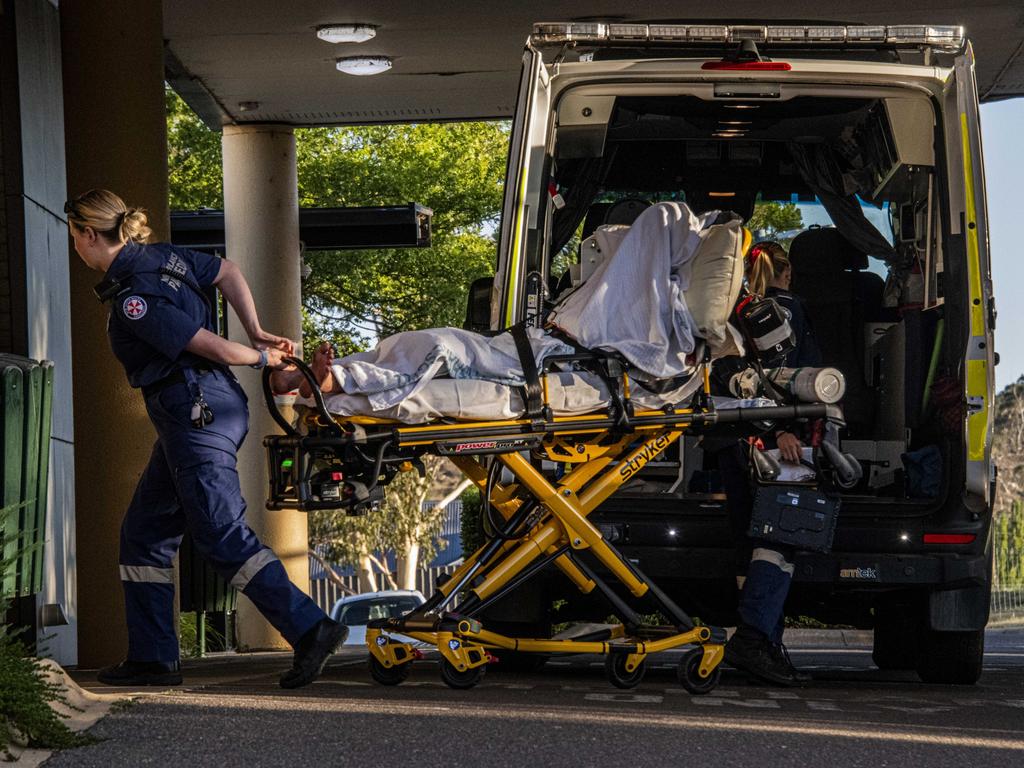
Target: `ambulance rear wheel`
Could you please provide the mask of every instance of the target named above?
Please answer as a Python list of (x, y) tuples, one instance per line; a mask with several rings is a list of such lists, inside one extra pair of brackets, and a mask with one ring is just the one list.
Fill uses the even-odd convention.
[(440, 669), (442, 680), (451, 688), (460, 690), (469, 689), (477, 685), (484, 675), (486, 669), (486, 665), (479, 666), (464, 670), (459, 670), (450, 662), (446, 659), (442, 658), (440, 665)]
[(408, 678), (412, 665), (411, 661), (404, 663), (395, 665), (391, 667), (386, 667), (375, 657), (370, 655), (368, 664), (371, 676), (375, 682), (382, 685), (389, 686), (395, 686), (400, 684)]
[(605, 666), (606, 673), (610, 683), (621, 689), (631, 689), (637, 686), (644, 677), (646, 670), (645, 660), (641, 660), (637, 666), (631, 671), (626, 670), (627, 654), (610, 654), (606, 657)]
[(703, 650), (699, 648), (682, 655), (677, 670), (677, 676), (680, 683), (689, 693), (696, 695), (703, 695), (711, 692), (719, 683), (721, 676), (721, 666), (716, 666), (707, 677), (700, 677), (700, 668), (703, 657)]

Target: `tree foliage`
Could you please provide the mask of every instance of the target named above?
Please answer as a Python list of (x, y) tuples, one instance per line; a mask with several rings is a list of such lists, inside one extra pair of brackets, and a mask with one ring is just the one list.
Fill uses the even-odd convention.
[(793, 203), (782, 203), (771, 201), (757, 202), (753, 214), (746, 224), (747, 228), (757, 233), (761, 233), (763, 237), (773, 238), (779, 233), (801, 228), (803, 223), (801, 210)]
[(167, 87), (165, 94), (167, 116), (169, 203), (171, 210), (196, 210), (204, 207), (218, 209), (223, 208), (222, 150), (220, 134), (209, 130), (173, 90)]
[(493, 271), (495, 246), (492, 234), (497, 226), (508, 137), (505, 125), (490, 123), (452, 123), (302, 130), (298, 132), (300, 201), (303, 206), (422, 204), (434, 210), (431, 248), (307, 253), (306, 262), (313, 269), (303, 288), (308, 320), (307, 331), (340, 341), (345, 348), (364, 347), (377, 338), (412, 329), (461, 325), (470, 282)]
[(1000, 588), (1024, 589), (1024, 375), (997, 394), (995, 399), (992, 459), (998, 467), (994, 512), (993, 531), (995, 571), (995, 585)]
[(994, 511), (998, 515), (1009, 514), (1015, 505), (1024, 500), (1024, 375), (996, 395), (995, 399), (992, 459), (999, 467)]

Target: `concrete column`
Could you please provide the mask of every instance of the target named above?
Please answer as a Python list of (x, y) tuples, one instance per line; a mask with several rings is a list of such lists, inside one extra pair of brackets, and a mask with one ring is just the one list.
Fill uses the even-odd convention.
[[(291, 128), (271, 125), (225, 126), (223, 136), (224, 199), (227, 256), (238, 265), (249, 282), (264, 330), (301, 341), (300, 249), (295, 137)], [(250, 400), (250, 431), (239, 455), (239, 470), (243, 494), (248, 504), (247, 519), (261, 540), (273, 549), (284, 564), (291, 580), (301, 589), (309, 592), (306, 515), (295, 511), (266, 511), (265, 502), (269, 482), (262, 437), (279, 430), (264, 405), (259, 372), (237, 367), (236, 372)], [(266, 623), (252, 604), (240, 595), (237, 628), (239, 647), (245, 650), (288, 648), (286, 641)], [(229, 338), (247, 344), (249, 340), (233, 312), (228, 319)]]
[[(167, 157), (161, 0), (60, 0), (60, 14), (68, 193), (77, 194), (94, 187), (106, 187), (123, 197), (128, 204), (145, 208), (158, 241), (169, 236)], [(117, 568), (120, 523), (156, 437), (145, 413), (141, 394), (129, 388), (123, 369), (112, 354), (106, 336), (107, 308), (98, 303), (91, 290), (102, 276), (86, 268), (69, 247), (72, 360), (74, 368), (74, 435), (79, 633), (79, 663), (86, 668), (124, 659), (127, 645), (122, 591)]]

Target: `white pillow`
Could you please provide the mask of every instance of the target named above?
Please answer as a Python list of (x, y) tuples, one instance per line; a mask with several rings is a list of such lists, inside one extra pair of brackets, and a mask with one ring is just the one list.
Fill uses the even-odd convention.
[(736, 349), (728, 329), (728, 319), (738, 298), (743, 278), (743, 260), (741, 250), (743, 235), (739, 220), (709, 227), (701, 233), (701, 243), (690, 264), (690, 283), (684, 294), (685, 301), (701, 337), (709, 343), (713, 357), (717, 358)]

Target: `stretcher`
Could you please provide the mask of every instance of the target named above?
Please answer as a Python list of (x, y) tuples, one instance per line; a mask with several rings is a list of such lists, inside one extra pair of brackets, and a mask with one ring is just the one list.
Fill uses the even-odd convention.
[[(678, 665), (678, 682), (692, 694), (709, 693), (719, 681), (726, 636), (724, 629), (698, 625), (633, 563), (626, 559), (588, 518), (594, 511), (686, 432), (704, 432), (732, 425), (760, 425), (806, 419), (842, 425), (842, 411), (836, 404), (804, 403), (723, 410), (715, 407), (709, 391), (709, 361), (699, 366), (695, 374), (704, 380), (687, 402), (644, 411), (631, 403), (629, 366), (613, 355), (589, 352), (548, 358), (539, 372), (539, 390), (522, 418), (491, 421), (438, 422), (409, 424), (366, 416), (333, 417), (311, 371), (300, 360), (292, 360), (312, 385), (314, 403), (297, 428), (279, 412), (265, 371), (264, 387), (268, 408), (284, 433), (265, 438), (270, 466), (269, 509), (345, 509), (354, 514), (381, 499), (384, 486), (401, 471), (413, 471), (426, 453), (447, 457), (481, 490), (484, 506), (497, 522), (495, 535), (470, 556), (416, 611), (402, 617), (371, 621), (366, 632), (371, 675), (379, 684), (396, 685), (406, 679), (419, 652), (410, 644), (390, 637), (397, 632), (438, 648), (442, 680), (453, 688), (471, 688), (478, 683), (490, 662), (503, 651), (543, 654), (587, 653), (604, 655), (608, 680), (618, 688), (633, 688), (642, 679), (648, 654), (687, 647)], [(507, 636), (488, 629), (482, 614), (546, 569), (557, 569), (584, 595), (599, 591), (621, 623), (586, 636), (568, 639)], [(604, 409), (583, 415), (555, 416), (547, 403), (547, 376), (551, 370), (567, 367), (593, 369), (610, 383), (612, 394)], [(665, 626), (647, 626), (631, 603), (633, 598), (651, 599), (668, 622)]]

